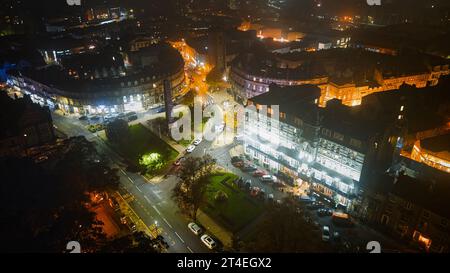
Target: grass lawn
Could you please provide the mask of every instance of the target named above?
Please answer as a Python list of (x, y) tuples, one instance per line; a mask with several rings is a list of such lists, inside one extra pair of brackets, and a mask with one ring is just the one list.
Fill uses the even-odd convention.
[(191, 121), (192, 139), (188, 140), (181, 140), (177, 142), (179, 144), (185, 147), (187, 147), (192, 144), (193, 140), (194, 141), (193, 137), (194, 133), (194, 131), (201, 132), (203, 132), (206, 122), (210, 119), (205, 117), (202, 120), (202, 121), (196, 128), (194, 122), (194, 118), (192, 117)]
[(179, 144), (185, 147), (189, 147), (187, 146), (191, 145), (192, 141), (190, 140), (181, 140), (177, 142)]
[[(237, 178), (236, 175), (228, 173), (223, 173), (212, 176), (210, 185), (208, 187), (206, 199), (207, 199), (206, 203), (202, 208), (203, 211), (226, 228), (232, 232), (237, 232), (249, 224), (261, 214), (263, 210), (263, 204), (253, 199), (235, 185), (233, 184), (233, 180)], [(221, 202), (215, 200), (216, 193), (220, 191), (226, 193), (228, 200)]]
[(117, 151), (127, 159), (133, 163), (139, 166), (139, 159), (145, 154), (154, 152), (161, 155), (166, 164), (174, 160), (178, 156), (178, 152), (141, 124), (130, 125), (130, 138), (125, 145), (119, 145), (112, 143), (109, 144), (114, 147)]

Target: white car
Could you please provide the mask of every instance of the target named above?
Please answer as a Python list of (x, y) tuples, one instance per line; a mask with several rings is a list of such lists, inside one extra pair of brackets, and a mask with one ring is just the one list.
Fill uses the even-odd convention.
[(202, 233), (202, 229), (195, 223), (191, 222), (193, 223), (189, 223), (188, 226), (188, 228), (196, 235), (200, 235)]
[(324, 226), (322, 232), (322, 240), (326, 242), (328, 242), (329, 241), (331, 236), (330, 234), (330, 230), (328, 226)]
[(192, 153), (196, 147), (197, 146), (191, 145), (186, 149), (187, 154), (188, 153)]
[(200, 144), (202, 141), (203, 140), (199, 138), (199, 139), (194, 140), (193, 144), (196, 146)]
[(271, 175), (264, 175), (259, 179), (263, 182), (276, 182), (277, 180), (277, 178), (275, 176)]
[(216, 243), (209, 235), (205, 234), (201, 236), (201, 240), (208, 248), (212, 250), (213, 249), (218, 245)]
[(221, 123), (223, 124), (217, 125), (215, 127), (215, 131), (216, 133), (220, 133), (224, 131), (225, 127), (225, 123)]

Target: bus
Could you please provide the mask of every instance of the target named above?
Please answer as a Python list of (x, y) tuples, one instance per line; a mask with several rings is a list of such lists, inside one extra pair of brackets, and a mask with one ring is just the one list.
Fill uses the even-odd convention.
[(332, 219), (333, 223), (339, 226), (348, 227), (353, 227), (354, 225), (349, 215), (345, 213), (339, 212), (334, 212), (332, 215)]

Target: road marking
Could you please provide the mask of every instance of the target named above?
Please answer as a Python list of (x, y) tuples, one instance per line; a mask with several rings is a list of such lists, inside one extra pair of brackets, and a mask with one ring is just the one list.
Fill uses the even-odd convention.
[(188, 245), (187, 248), (191, 253), (194, 253), (190, 247)]
[(142, 191), (138, 186), (134, 186), (136, 187), (138, 191), (142, 193)]
[(152, 205), (152, 206), (159, 215), (161, 215), (161, 213), (159, 211), (156, 207), (157, 206)]
[(179, 238), (184, 245), (185, 242), (184, 241), (176, 231), (175, 234), (175, 235)]
[(148, 183), (152, 183), (153, 184), (148, 178), (142, 175), (140, 176), (144, 178), (144, 181), (145, 179)]
[(162, 191), (159, 191), (151, 190), (154, 195), (160, 200), (163, 200), (161, 196), (160, 197), (160, 192)]
[(162, 216), (163, 221), (171, 228), (173, 228), (167, 220), (163, 217)]
[(144, 197), (147, 201), (148, 203), (152, 203), (151, 202), (147, 196), (144, 196)]

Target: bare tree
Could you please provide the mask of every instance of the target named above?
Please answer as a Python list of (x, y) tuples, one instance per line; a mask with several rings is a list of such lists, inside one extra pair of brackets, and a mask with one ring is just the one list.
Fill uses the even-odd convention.
[(204, 195), (206, 191), (210, 176), (214, 170), (215, 166), (215, 160), (210, 155), (206, 155), (200, 158), (194, 157), (187, 158), (181, 165), (178, 175), (180, 179), (173, 191), (172, 196), (177, 202), (180, 208), (185, 212), (194, 220), (196, 220), (197, 211), (204, 202)]

